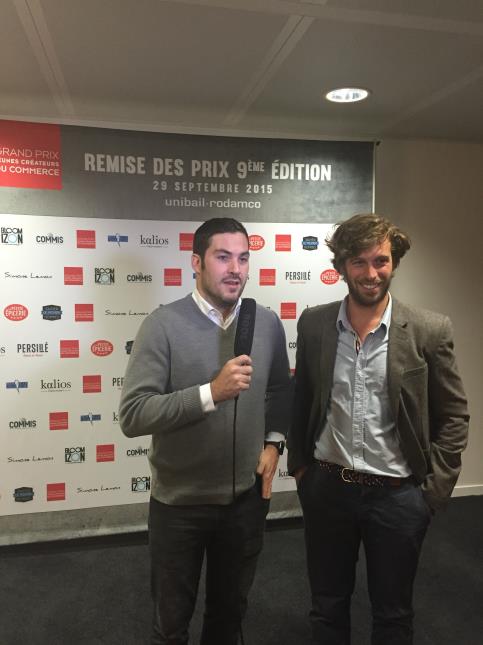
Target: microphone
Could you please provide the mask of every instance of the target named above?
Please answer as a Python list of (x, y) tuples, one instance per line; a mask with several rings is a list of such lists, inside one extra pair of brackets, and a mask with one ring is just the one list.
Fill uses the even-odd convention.
[(250, 355), (252, 348), (256, 314), (256, 301), (251, 298), (244, 298), (242, 301), (239, 312), (234, 345), (234, 356), (246, 355)]

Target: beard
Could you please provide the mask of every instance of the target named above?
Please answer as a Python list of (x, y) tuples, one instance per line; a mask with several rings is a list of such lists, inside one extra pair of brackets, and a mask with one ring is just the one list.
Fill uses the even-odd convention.
[(372, 294), (366, 290), (356, 282), (347, 280), (349, 294), (353, 301), (359, 305), (365, 307), (371, 307), (378, 304), (385, 299), (391, 283), (392, 277), (384, 281), (376, 283), (378, 286)]

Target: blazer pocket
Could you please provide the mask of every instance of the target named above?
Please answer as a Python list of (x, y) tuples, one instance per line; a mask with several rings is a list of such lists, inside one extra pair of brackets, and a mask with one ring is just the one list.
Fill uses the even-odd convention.
[(423, 364), (405, 371), (403, 372), (402, 377), (403, 380), (414, 378), (422, 375), (426, 375), (428, 372), (428, 368), (427, 363), (423, 363)]

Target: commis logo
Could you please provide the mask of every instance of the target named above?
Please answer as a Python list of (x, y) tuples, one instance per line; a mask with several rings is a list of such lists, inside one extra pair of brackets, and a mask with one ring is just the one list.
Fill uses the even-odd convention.
[(179, 238), (179, 251), (192, 251), (193, 245), (194, 233), (181, 233), (180, 231)]
[(182, 270), (179, 268), (164, 268), (164, 286), (182, 286)]
[(280, 309), (280, 318), (289, 320), (290, 319), (296, 319), (296, 302), (282, 302)]
[(64, 267), (64, 285), (83, 285), (83, 267)]
[(276, 234), (275, 239), (275, 251), (290, 252), (291, 250), (291, 234)]
[(66, 499), (65, 483), (47, 483), (46, 488), (46, 496), (48, 502), (53, 501), (62, 501)]
[(111, 234), (107, 236), (108, 242), (115, 243), (120, 247), (122, 242), (123, 243), (127, 243), (128, 241), (128, 235), (121, 235), (118, 233), (114, 234)]
[(60, 340), (60, 358), (79, 358), (79, 340)]
[(87, 249), (96, 248), (96, 234), (95, 230), (76, 230), (77, 240), (77, 248), (82, 248)]
[(260, 269), (259, 276), (259, 282), (260, 286), (275, 286), (276, 282), (276, 269)]
[(4, 316), (9, 320), (16, 322), (24, 320), (28, 315), (28, 308), (21, 304), (10, 304), (4, 308)]
[(68, 419), (68, 413), (66, 410), (61, 412), (49, 412), (49, 428), (51, 431), (62, 430), (67, 430), (69, 426)]
[(338, 272), (334, 269), (326, 269), (321, 273), (320, 278), (323, 283), (327, 285), (332, 285), (338, 282), (340, 278), (340, 276)]
[(107, 356), (113, 352), (114, 346), (110, 341), (106, 340), (97, 340), (91, 344), (91, 352), (95, 355), (101, 357)]
[(75, 322), (94, 322), (94, 304), (75, 304)]
[(13, 245), (19, 245), (23, 244), (23, 229), (15, 227), (1, 227), (1, 240), (2, 244)]
[(101, 381), (101, 375), (83, 375), (83, 393), (97, 393), (101, 392), (102, 388)]
[(258, 251), (262, 249), (265, 245), (265, 241), (263, 237), (259, 235), (250, 235), (249, 238), (249, 247), (250, 251)]
[(104, 444), (96, 446), (96, 462), (113, 462), (115, 459), (115, 449), (114, 444)]

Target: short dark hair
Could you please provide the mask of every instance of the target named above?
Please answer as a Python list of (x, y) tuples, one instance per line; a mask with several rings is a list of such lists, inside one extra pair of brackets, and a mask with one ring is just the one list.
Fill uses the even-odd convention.
[(242, 233), (246, 238), (248, 243), (248, 234), (244, 226), (239, 222), (232, 218), (221, 217), (219, 218), (213, 218), (206, 221), (195, 231), (193, 242), (193, 252), (201, 257), (202, 261), (204, 259), (205, 253), (210, 244), (212, 236), (221, 233)]
[(376, 214), (357, 214), (337, 225), (335, 232), (325, 240), (327, 245), (334, 255), (332, 261), (334, 268), (343, 275), (345, 261), (356, 256), (375, 245), (383, 243), (387, 238), (390, 242), (394, 270), (398, 266), (401, 259), (409, 249), (411, 245), (408, 235), (384, 217)]

